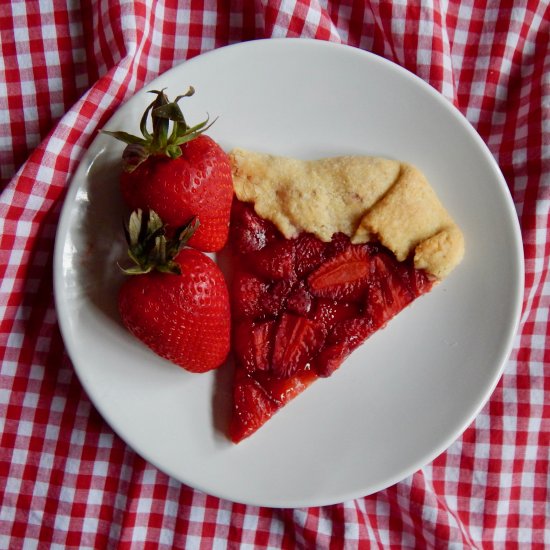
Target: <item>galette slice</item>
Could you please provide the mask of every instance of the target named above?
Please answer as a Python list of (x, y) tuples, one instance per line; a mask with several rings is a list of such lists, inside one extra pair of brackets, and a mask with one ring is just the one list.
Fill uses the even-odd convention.
[(230, 438), (236, 443), (251, 435), (280, 409), (317, 379), (331, 375), (349, 354), (400, 311), (449, 273), (462, 259), (464, 249), (462, 233), (450, 217), (421, 173), (414, 167), (386, 159), (352, 156), (306, 161), (238, 150), (231, 153), (235, 194), (231, 217), (229, 248), (234, 268), (231, 279), (233, 327), (232, 344), (235, 360), (235, 370)]

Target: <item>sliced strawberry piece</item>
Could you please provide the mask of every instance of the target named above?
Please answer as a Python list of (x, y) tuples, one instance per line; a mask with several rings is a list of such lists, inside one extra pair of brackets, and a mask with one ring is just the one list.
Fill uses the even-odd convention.
[(263, 371), (267, 371), (270, 366), (270, 361), (275, 324), (275, 321), (255, 322), (246, 319), (236, 323), (233, 332), (233, 349), (237, 360), (248, 372)]
[(246, 262), (256, 274), (266, 280), (270, 281), (281, 280), (296, 280), (294, 256), (294, 248), (292, 242), (288, 240), (282, 240), (271, 243), (267, 248), (246, 255)]
[(425, 271), (414, 268), (414, 265), (411, 261), (406, 263), (401, 263), (394, 265), (406, 285), (413, 293), (415, 297), (417, 297), (431, 290), (435, 280)]
[(306, 367), (308, 363), (319, 350), (324, 342), (325, 334), (322, 326), (314, 321), (300, 316), (284, 313), (280, 319), (275, 338), (272, 361), (272, 372), (276, 377), (285, 378)]
[(249, 436), (265, 423), (274, 414), (278, 408), (270, 399), (264, 389), (252, 377), (240, 375), (239, 380), (235, 382), (234, 391), (234, 399), (233, 412), (229, 429), (229, 435), (232, 441), (237, 443)]
[(323, 377), (330, 376), (341, 364), (350, 353), (360, 345), (375, 331), (371, 320), (363, 317), (355, 317), (357, 318), (345, 319), (335, 324), (331, 334), (327, 335), (326, 346), (317, 357), (314, 364), (316, 372)]
[(298, 277), (303, 277), (321, 265), (325, 258), (325, 250), (327, 245), (310, 233), (302, 233), (294, 240), (295, 256), (295, 266)]
[(286, 303), (288, 311), (304, 316), (308, 314), (312, 308), (313, 304), (313, 299), (304, 281), (300, 281), (292, 290), (288, 298)]
[(334, 371), (338, 369), (350, 352), (349, 347), (345, 342), (341, 344), (336, 344), (328, 346), (322, 350), (315, 360), (314, 364), (315, 370), (320, 377), (329, 377)]
[(230, 239), (234, 251), (240, 254), (245, 254), (263, 249), (269, 243), (277, 239), (277, 231), (273, 224), (268, 221), (263, 219), (256, 214), (252, 205), (234, 199), (231, 214)]
[(377, 329), (383, 326), (394, 316), (411, 302), (415, 299), (415, 294), (411, 288), (408, 280), (400, 274), (393, 260), (384, 253), (380, 253), (373, 258), (371, 264), (371, 271), (366, 298), (365, 315), (372, 320), (373, 324)]
[(262, 300), (263, 296), (268, 292), (268, 285), (249, 273), (241, 271), (235, 275), (232, 285), (233, 303), (233, 314), (235, 318), (248, 317), (257, 317), (263, 313)]
[(271, 399), (281, 406), (287, 403), (307, 388), (318, 376), (313, 370), (309, 369), (298, 372), (294, 375), (285, 379), (270, 377), (262, 377), (261, 373), (257, 379), (265, 389)]
[(326, 247), (326, 258), (331, 257), (341, 253), (347, 249), (352, 246), (349, 237), (343, 233), (335, 233), (332, 237), (331, 241)]
[(367, 246), (355, 245), (349, 247), (326, 262), (308, 277), (308, 284), (311, 291), (314, 296), (330, 298), (337, 300), (357, 298), (360, 293), (366, 286), (370, 273), (369, 253)]
[(293, 282), (285, 280), (279, 280), (271, 285), (263, 296), (261, 302), (263, 312), (269, 316), (276, 317), (284, 308), (287, 302), (287, 298), (293, 287)]
[(326, 328), (327, 332), (331, 330), (334, 325), (342, 321), (359, 316), (361, 312), (359, 305), (354, 302), (340, 302), (328, 299), (319, 299), (313, 316), (313, 319), (321, 324)]
[(334, 326), (331, 333), (327, 337), (327, 345), (338, 344), (344, 343), (348, 346), (350, 351), (354, 349), (368, 338), (376, 330), (371, 319), (367, 317), (356, 317), (338, 322)]

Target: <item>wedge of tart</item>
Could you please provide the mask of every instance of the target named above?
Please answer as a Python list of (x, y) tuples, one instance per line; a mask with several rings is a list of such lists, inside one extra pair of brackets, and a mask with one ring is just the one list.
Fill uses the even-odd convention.
[(234, 400), (229, 436), (236, 444), (251, 435), (279, 410), (317, 379), (331, 375), (350, 353), (399, 312), (449, 274), (462, 259), (464, 252), (463, 235), (443, 206), (421, 172), (411, 165), (377, 157), (351, 156), (305, 161), (236, 149), (230, 153), (236, 197), (232, 208), (229, 245), (235, 268), (231, 280), (233, 325), (232, 344), (235, 359)]

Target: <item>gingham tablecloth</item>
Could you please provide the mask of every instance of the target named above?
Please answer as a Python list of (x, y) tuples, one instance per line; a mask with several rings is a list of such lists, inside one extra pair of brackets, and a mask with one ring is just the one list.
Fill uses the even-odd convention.
[[(396, 2), (235, 0), (231, 2), (150, 0), (58, 1), (0, 1), (0, 360), (0, 548), (285, 548), (382, 547), (425, 548), (507, 548), (550, 547), (550, 341), (549, 337), (550, 185), (550, 11), (547, 1), (464, 1)], [(52, 294), (52, 255), (56, 226), (66, 189), (87, 144), (120, 103), (163, 71), (198, 54), (231, 43), (266, 37), (309, 37), (346, 43), (381, 55), (413, 71), (454, 103), (476, 128), (499, 163), (514, 198), (522, 230), (526, 260), (525, 304), (514, 348), (498, 387), (475, 421), (450, 448), (425, 468), (385, 491), (360, 499), (328, 507), (278, 510), (241, 505), (202, 494), (164, 475), (125, 445), (96, 412), (77, 379), (61, 339)]]

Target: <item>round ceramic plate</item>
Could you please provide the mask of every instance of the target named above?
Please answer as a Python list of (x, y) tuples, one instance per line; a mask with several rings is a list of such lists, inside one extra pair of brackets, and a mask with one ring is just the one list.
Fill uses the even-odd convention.
[(214, 372), (195, 376), (157, 357), (124, 329), (117, 314), (116, 297), (121, 278), (116, 262), (125, 260), (121, 220), (125, 211), (119, 195), (118, 181), (122, 143), (100, 134), (86, 153), (72, 181), (59, 223), (55, 255), (55, 292), (61, 330), (77, 374), (94, 404), (112, 427), (138, 453), (171, 476), (202, 491), (238, 502), (277, 507), (300, 507), (334, 503), (376, 492), (412, 474), (447, 448), (470, 423), (493, 391), (510, 351), (519, 318), (523, 284), (522, 245), (516, 214), (504, 179), (484, 143), (454, 107), (423, 81), (388, 61), (357, 49), (318, 41), (286, 39), (243, 43), (213, 51), (169, 70), (123, 105), (106, 126), (137, 133), (141, 114), (152, 97), (146, 90), (165, 88), (171, 97), (194, 85), (197, 94), (180, 102), (190, 123), (197, 123), (208, 113), (219, 118), (208, 132), (226, 151), (236, 146), (306, 159), (343, 154), (381, 155), (413, 163), (423, 170), (442, 201), (465, 233), (466, 255), (461, 265), (441, 284), (404, 311), (353, 354), (331, 378), (319, 380), (275, 416), (253, 436), (236, 446), (225, 435), (231, 392), (231, 368), (227, 365)]

